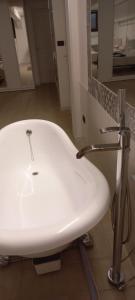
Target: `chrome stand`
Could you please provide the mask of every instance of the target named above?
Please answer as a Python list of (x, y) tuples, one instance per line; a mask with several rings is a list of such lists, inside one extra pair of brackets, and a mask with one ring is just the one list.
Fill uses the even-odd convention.
[(121, 131), (120, 137), (121, 153), (118, 154), (117, 161), (116, 192), (117, 197), (115, 205), (114, 218), (114, 231), (113, 254), (113, 258), (112, 267), (109, 269), (108, 274), (108, 278), (110, 283), (114, 285), (118, 288), (124, 283), (124, 277), (122, 272), (121, 271), (122, 248), (123, 246), (124, 224), (125, 215), (126, 195), (128, 183), (128, 164), (130, 148), (130, 129), (126, 128), (125, 125), (125, 90), (119, 90), (120, 112), (120, 122), (121, 130), (124, 129), (123, 132)]
[[(79, 239), (78, 240), (78, 244), (80, 252), (82, 263), (87, 280), (89, 290), (90, 300), (98, 300), (99, 298), (96, 286), (93, 278), (93, 274), (92, 274), (90, 262), (88, 256), (86, 248), (89, 247), (93, 246), (93, 238), (92, 240), (92, 244), (90, 243), (86, 243), (86, 235), (88, 239), (88, 234), (83, 236)], [(91, 240), (91, 235), (90, 237), (90, 242)]]
[[(118, 151), (117, 163), (116, 184), (115, 202), (113, 203), (114, 207), (113, 224), (114, 233), (113, 252), (113, 260), (112, 265), (108, 272), (108, 278), (110, 282), (118, 288), (123, 284), (124, 280), (123, 274), (121, 272), (121, 265), (122, 251), (124, 231), (125, 208), (126, 204), (128, 187), (128, 165), (130, 146), (130, 129), (126, 127), (125, 122), (125, 105), (126, 101), (125, 90), (119, 90), (120, 114), (120, 126), (116, 127), (110, 127), (100, 130), (101, 134), (108, 133), (118, 133), (118, 142), (116, 143), (89, 145), (81, 149), (76, 155), (77, 159), (81, 159), (84, 155), (93, 152), (114, 151)], [(127, 237), (125, 244), (129, 238), (129, 232)]]
[(121, 266), (122, 252), (123, 242), (124, 228), (125, 210), (126, 198), (127, 184), (128, 168), (129, 146), (130, 137), (130, 133), (127, 129), (127, 133), (126, 131), (121, 135), (120, 140), (122, 150), (121, 154), (121, 158), (119, 155), (117, 165), (121, 166), (119, 171), (118, 169), (119, 175), (118, 182), (117, 191), (116, 189), (117, 199), (115, 205), (114, 229), (114, 234), (113, 253), (113, 261), (112, 266), (109, 271), (108, 273), (108, 277), (109, 281), (118, 287), (122, 284), (124, 279), (122, 274), (121, 273)]
[[(119, 289), (120, 287), (124, 285), (125, 281), (124, 280), (124, 274), (121, 272), (117, 272), (115, 275), (114, 270), (112, 267), (108, 270), (108, 279), (111, 284), (115, 286)], [(116, 275), (117, 273), (117, 277)]]
[(30, 260), (30, 258), (26, 258), (18, 256), (4, 256), (0, 255), (0, 267), (6, 267), (11, 264), (26, 260)]

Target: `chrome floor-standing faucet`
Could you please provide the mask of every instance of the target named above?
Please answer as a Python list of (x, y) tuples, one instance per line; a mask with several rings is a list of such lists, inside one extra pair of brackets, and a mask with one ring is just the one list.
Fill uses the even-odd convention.
[(116, 183), (115, 202), (114, 211), (115, 209), (114, 218), (114, 222), (113, 227), (114, 231), (113, 252), (113, 256), (112, 265), (108, 272), (108, 278), (110, 282), (118, 288), (124, 283), (124, 277), (121, 271), (122, 249), (124, 237), (124, 231), (125, 209), (127, 196), (128, 178), (128, 165), (130, 146), (130, 129), (125, 126), (125, 90), (119, 90), (120, 114), (120, 127), (109, 127), (104, 129), (100, 129), (101, 133), (116, 132), (118, 133), (118, 142), (115, 143), (94, 145), (88, 146), (80, 150), (77, 154), (77, 159), (79, 159), (89, 152), (106, 151), (113, 151), (118, 150), (117, 162)]

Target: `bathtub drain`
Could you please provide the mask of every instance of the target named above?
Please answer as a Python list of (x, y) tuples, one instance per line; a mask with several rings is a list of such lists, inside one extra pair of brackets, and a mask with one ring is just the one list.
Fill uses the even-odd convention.
[(39, 172), (33, 172), (32, 175), (35, 176), (39, 174)]

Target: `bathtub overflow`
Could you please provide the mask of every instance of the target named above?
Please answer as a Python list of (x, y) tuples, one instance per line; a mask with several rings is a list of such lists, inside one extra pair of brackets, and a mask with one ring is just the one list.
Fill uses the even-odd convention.
[(26, 133), (29, 137), (32, 133), (32, 130), (27, 130)]
[(26, 136), (27, 134), (29, 144), (31, 156), (31, 160), (34, 161), (34, 154), (31, 140), (32, 130), (28, 129), (27, 131), (26, 129)]

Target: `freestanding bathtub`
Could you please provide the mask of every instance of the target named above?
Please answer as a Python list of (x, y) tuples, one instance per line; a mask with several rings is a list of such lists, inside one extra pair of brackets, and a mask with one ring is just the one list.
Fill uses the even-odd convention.
[(77, 150), (74, 146), (64, 131), (58, 126), (50, 122), (42, 120), (26, 120), (11, 124), (3, 128), (0, 132), (0, 255), (13, 255), (37, 257), (57, 252), (69, 243), (84, 234), (98, 223), (108, 210), (110, 202), (110, 196), (108, 184), (105, 178), (97, 168), (85, 158), (77, 161), (76, 156)]

